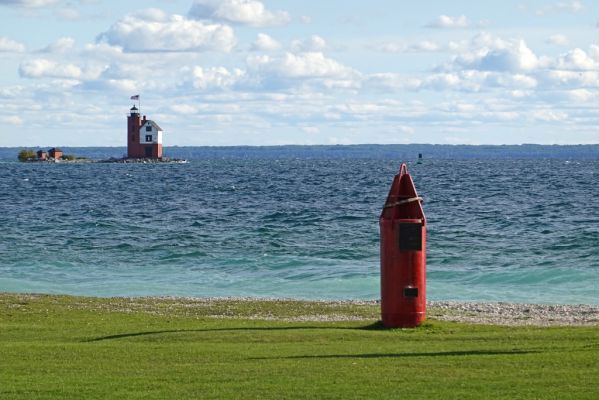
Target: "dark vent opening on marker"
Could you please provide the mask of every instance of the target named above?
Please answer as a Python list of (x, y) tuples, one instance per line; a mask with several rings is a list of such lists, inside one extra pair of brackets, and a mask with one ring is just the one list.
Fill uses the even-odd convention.
[(422, 251), (422, 225), (419, 223), (399, 223), (399, 247), (400, 251)]
[(404, 288), (404, 297), (418, 297), (418, 288)]

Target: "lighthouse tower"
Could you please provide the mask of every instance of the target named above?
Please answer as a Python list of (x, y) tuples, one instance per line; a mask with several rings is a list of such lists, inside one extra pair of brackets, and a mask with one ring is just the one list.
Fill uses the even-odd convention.
[(146, 119), (146, 115), (141, 118), (138, 108), (134, 106), (130, 109), (130, 113), (127, 119), (128, 128), (127, 133), (127, 158), (151, 158), (160, 159), (163, 157), (162, 138), (163, 130), (153, 121)]

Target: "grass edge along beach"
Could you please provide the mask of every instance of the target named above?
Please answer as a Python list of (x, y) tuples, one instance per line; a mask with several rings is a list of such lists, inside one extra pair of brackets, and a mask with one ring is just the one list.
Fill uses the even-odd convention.
[[(525, 398), (596, 399), (599, 395), (596, 378), (599, 374), (599, 307), (461, 303), (430, 303), (427, 321), (417, 329), (381, 329), (377, 302), (331, 302), (261, 299), (123, 298), (99, 298), (5, 293), (0, 296), (0, 399), (107, 398), (403, 398)], [(537, 318), (555, 326), (538, 326)]]

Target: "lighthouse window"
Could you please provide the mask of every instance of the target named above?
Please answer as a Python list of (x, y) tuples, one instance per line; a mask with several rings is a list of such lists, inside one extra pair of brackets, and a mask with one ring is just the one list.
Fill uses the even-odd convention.
[(151, 132), (152, 131), (152, 127), (153, 126), (150, 125), (146, 126), (146, 130), (147, 132)]
[(152, 135), (146, 135), (146, 142), (151, 142), (152, 140)]

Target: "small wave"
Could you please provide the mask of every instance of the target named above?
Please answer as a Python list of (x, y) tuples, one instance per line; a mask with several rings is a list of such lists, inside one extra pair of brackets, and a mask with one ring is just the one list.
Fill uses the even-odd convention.
[(167, 261), (187, 259), (193, 259), (202, 258), (206, 257), (209, 254), (203, 251), (192, 251), (192, 252), (168, 254), (160, 257), (159, 260), (163, 261)]

